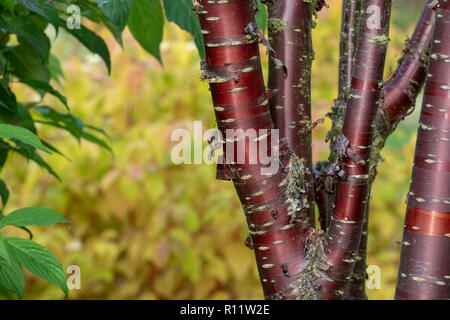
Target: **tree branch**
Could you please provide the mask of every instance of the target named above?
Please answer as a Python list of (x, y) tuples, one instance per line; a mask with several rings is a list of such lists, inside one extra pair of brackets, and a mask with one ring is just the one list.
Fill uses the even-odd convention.
[(405, 117), (410, 109), (414, 106), (416, 98), (425, 80), (426, 70), (435, 14), (431, 6), (434, 0), (427, 0), (421, 15), (411, 38), (407, 43), (402, 57), (394, 73), (389, 80), (385, 83), (384, 92), (384, 104), (382, 109), (386, 116), (392, 127), (395, 127), (396, 123)]

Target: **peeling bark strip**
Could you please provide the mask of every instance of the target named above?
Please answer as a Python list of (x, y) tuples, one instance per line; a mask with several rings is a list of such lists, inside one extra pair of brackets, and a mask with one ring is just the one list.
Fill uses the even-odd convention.
[(402, 246), (399, 273), (396, 292), (396, 299), (449, 299), (450, 259), (448, 255), (450, 251), (450, 103), (450, 48), (448, 44), (450, 32), (450, 5), (448, 1), (441, 0), (436, 11), (436, 20), (432, 44), (418, 133), (411, 187), (408, 196), (408, 202)]
[[(305, 263), (304, 253), (306, 236), (309, 228), (309, 219), (303, 210), (307, 203), (305, 192), (307, 185), (301, 183), (309, 172), (304, 160), (300, 159), (285, 147), (280, 150), (280, 169), (274, 175), (261, 175), (262, 166), (258, 158), (257, 164), (248, 164), (249, 145), (244, 132), (236, 134), (235, 139), (226, 142), (226, 148), (237, 148), (237, 140), (245, 140), (246, 160), (245, 164), (229, 164), (227, 171), (234, 184), (246, 215), (264, 293), (267, 299), (296, 299), (296, 280)], [(268, 96), (265, 89), (261, 69), (258, 44), (253, 34), (247, 33), (254, 24), (254, 0), (229, 0), (223, 1), (201, 0), (197, 7), (205, 45), (206, 59), (203, 65), (205, 77), (209, 82), (219, 129), (225, 138), (226, 129), (271, 129), (273, 125), (268, 106)], [(271, 149), (268, 136), (257, 140), (259, 144), (267, 143)], [(225, 159), (227, 164), (235, 159)]]
[(273, 97), (268, 101), (275, 128), (280, 130), (280, 139), (288, 142), (290, 148), (300, 159), (304, 159), (308, 173), (305, 178), (308, 184), (307, 190), (308, 208), (304, 208), (307, 212), (310, 226), (314, 227), (314, 205), (308, 205), (314, 203), (314, 195), (312, 175), (312, 158), (311, 119), (311, 69), (313, 58), (313, 53), (311, 35), (311, 29), (313, 9), (310, 3), (303, 0), (281, 0), (267, 2), (269, 15), (268, 24), (269, 40), (278, 57), (284, 64), (288, 70), (287, 77), (283, 70), (273, 59), (269, 59), (269, 88), (273, 93)]
[(354, 268), (355, 262), (359, 259), (358, 252), (364, 218), (365, 205), (368, 200), (369, 166), (369, 159), (373, 133), (372, 127), (380, 99), (388, 38), (391, 0), (368, 0), (362, 2), (362, 14), (360, 20), (354, 68), (342, 132), (337, 143), (338, 153), (337, 158), (339, 162), (335, 166), (336, 172), (344, 171), (337, 185), (335, 207), (325, 239), (324, 246), (324, 257), (328, 266), (323, 271), (323, 276), (317, 280), (321, 288), (317, 291), (319, 299), (343, 299), (346, 287)]

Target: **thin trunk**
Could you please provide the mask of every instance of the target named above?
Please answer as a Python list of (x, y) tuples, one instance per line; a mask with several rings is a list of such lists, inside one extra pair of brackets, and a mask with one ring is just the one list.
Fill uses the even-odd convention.
[[(351, 88), (351, 83), (353, 71), (353, 64), (355, 56), (358, 26), (361, 10), (360, 6), (361, 6), (360, 0), (343, 0), (342, 16), (341, 35), (339, 68), (340, 72), (339, 81), (339, 90), (338, 99), (344, 102), (346, 101)], [(342, 113), (343, 116), (345, 110)]]
[(300, 0), (282, 0), (274, 2), (268, 2), (268, 23), (269, 39), (272, 47), (280, 60), (284, 63), (287, 73), (273, 59), (269, 59), (269, 89), (274, 95), (268, 102), (275, 128), (279, 130), (280, 141), (287, 141), (290, 148), (304, 163), (307, 171), (303, 185), (307, 195), (303, 210), (310, 221), (307, 227), (314, 227), (314, 206), (310, 205), (314, 202), (314, 192), (312, 176), (311, 104), (311, 68), (314, 54), (312, 48), (311, 35), (312, 13), (311, 3)]
[[(305, 260), (302, 255), (306, 236), (310, 221), (308, 216), (297, 210), (306, 202), (304, 191), (298, 181), (303, 181), (308, 171), (305, 162), (285, 147), (280, 150), (281, 169), (272, 174), (263, 174), (261, 170), (263, 166), (259, 157), (256, 164), (250, 164), (249, 159), (252, 153), (245, 132), (238, 132), (231, 140), (226, 134), (226, 129), (271, 129), (273, 125), (268, 106), (268, 96), (264, 85), (259, 56), (258, 40), (255, 36), (254, 0), (241, 0), (215, 1), (203, 0), (198, 3), (198, 12), (205, 44), (206, 56), (204, 63), (204, 77), (209, 81), (218, 127), (227, 142), (224, 148), (236, 150), (239, 143), (244, 143), (246, 159), (244, 164), (236, 164), (236, 158), (230, 159), (225, 156), (226, 170), (221, 175), (232, 179), (246, 215), (264, 294), (267, 299), (296, 299), (296, 285), (297, 274), (304, 266)], [(268, 151), (272, 148), (270, 136), (259, 133), (257, 138), (258, 148), (264, 144), (268, 144)]]
[(450, 139), (449, 131), (450, 120), (450, 65), (449, 60), (450, 48), (448, 44), (450, 32), (450, 6), (448, 1), (440, 0), (436, 15), (436, 19), (421, 114), (418, 133), (411, 185), (407, 205), (398, 279), (396, 293), (396, 299), (449, 299), (450, 259), (447, 255), (450, 251)]
[(359, 259), (358, 250), (362, 231), (365, 205), (368, 200), (369, 162), (373, 133), (373, 125), (380, 100), (388, 37), (391, 0), (368, 0), (362, 2), (362, 9), (359, 28), (354, 68), (342, 132), (336, 142), (337, 154), (336, 160), (332, 167), (339, 180), (337, 184), (335, 207), (324, 241), (319, 237), (311, 239), (314, 250), (310, 250), (313, 265), (323, 272), (314, 283), (318, 299), (340, 299), (344, 297), (347, 284), (353, 272), (355, 262)]
[[(403, 55), (392, 77), (385, 83), (384, 92), (384, 105), (378, 112), (375, 133), (375, 139), (371, 149), (369, 194), (376, 175), (376, 168), (379, 160), (380, 152), (384, 145), (388, 137), (395, 129), (399, 121), (403, 119), (409, 112), (410, 109), (414, 107), (416, 99), (425, 80), (430, 45), (434, 20), (434, 12), (430, 6), (433, 0), (427, 0), (416, 27), (411, 38), (408, 42)], [(366, 262), (368, 231), (368, 224), (370, 201), (367, 201), (365, 210), (363, 230), (358, 255), (361, 258), (356, 263), (354, 271), (349, 283), (346, 294), (346, 299), (354, 299), (359, 300), (368, 299), (365, 292), (366, 270)]]
[[(335, 106), (332, 109), (330, 116), (332, 123), (332, 127), (328, 134), (327, 139), (330, 143), (330, 155), (328, 161), (330, 163), (335, 163), (337, 156), (337, 151), (336, 146), (339, 136), (342, 131), (343, 122), (348, 100), (348, 96), (350, 92), (355, 54), (356, 50), (356, 43), (358, 32), (359, 21), (361, 14), (361, 0), (344, 0), (342, 6), (342, 20), (340, 38), (339, 71), (339, 79), (338, 98), (335, 102)], [(335, 181), (327, 183), (328, 187), (323, 189), (322, 193), (326, 192), (327, 201), (326, 205), (322, 205), (322, 208), (326, 208), (326, 214), (321, 214), (327, 217), (326, 225), (329, 225), (335, 202)]]

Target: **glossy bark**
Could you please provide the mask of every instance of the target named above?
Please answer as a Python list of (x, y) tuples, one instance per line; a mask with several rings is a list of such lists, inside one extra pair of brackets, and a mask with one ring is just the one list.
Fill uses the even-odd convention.
[[(249, 142), (244, 133), (239, 133), (231, 140), (227, 140), (226, 149), (232, 148), (236, 150), (239, 142), (235, 138), (245, 143), (245, 163), (235, 165), (236, 159), (225, 159), (226, 169), (222, 175), (232, 179), (245, 212), (250, 232), (264, 294), (267, 299), (296, 299), (295, 288), (296, 275), (302, 269), (305, 262), (303, 255), (306, 236), (310, 221), (306, 213), (296, 211), (297, 207), (303, 202), (301, 188), (293, 179), (300, 179), (300, 175), (305, 173), (304, 163), (285, 147), (280, 150), (281, 169), (270, 175), (263, 175), (260, 170), (263, 166), (260, 157), (255, 165), (250, 163), (251, 152)], [(225, 3), (219, 1), (200, 1), (201, 6), (198, 11), (206, 50), (206, 59), (204, 63), (205, 77), (210, 83), (210, 88), (219, 130), (226, 139), (226, 129), (272, 129), (273, 125), (268, 106), (268, 98), (262, 76), (257, 39), (250, 34), (254, 27), (254, 0), (230, 0)], [(267, 142), (271, 151), (272, 142), (269, 136), (259, 135), (257, 141), (259, 146)]]
[[(327, 139), (330, 143), (330, 154), (328, 159), (329, 163), (335, 163), (337, 155), (337, 150), (336, 146), (339, 136), (342, 131), (342, 127), (349, 94), (351, 87), (354, 60), (356, 49), (356, 43), (358, 32), (359, 21), (361, 13), (361, 0), (344, 0), (342, 3), (342, 20), (340, 36), (339, 65), (339, 78), (338, 96), (331, 111), (330, 117), (332, 120), (332, 127), (328, 134)], [(320, 207), (327, 212), (319, 214), (327, 217), (326, 225), (328, 226), (330, 222), (335, 200), (335, 181), (333, 181), (330, 187), (322, 190), (327, 193), (327, 204)]]
[(384, 91), (384, 101), (383, 110), (392, 126), (405, 117), (410, 109), (414, 106), (416, 98), (425, 80), (428, 57), (435, 15), (434, 11), (430, 6), (433, 0), (427, 0), (418, 22), (410, 40), (407, 43), (402, 57), (394, 73), (385, 84)]
[[(288, 142), (289, 147), (300, 159), (304, 159), (308, 173), (304, 180), (308, 183), (307, 191), (309, 204), (314, 202), (314, 193), (312, 176), (311, 111), (311, 68), (313, 57), (311, 38), (312, 11), (311, 4), (302, 0), (281, 0), (268, 3), (268, 26), (270, 42), (278, 57), (283, 63), (287, 70), (287, 74), (273, 59), (269, 59), (269, 77), (268, 86), (274, 96), (268, 102), (275, 128), (279, 130), (280, 139)], [(305, 209), (308, 215), (310, 228), (314, 226), (314, 205)]]
[(381, 96), (384, 65), (385, 61), (388, 38), (391, 1), (387, 0), (370, 0), (362, 2), (362, 14), (360, 20), (354, 68), (342, 132), (337, 143), (338, 155), (340, 162), (340, 170), (345, 172), (344, 177), (339, 180), (337, 184), (335, 206), (329, 227), (325, 236), (324, 251), (328, 267), (324, 268), (324, 276), (318, 280), (320, 287), (318, 294), (320, 299), (340, 299), (344, 297), (347, 284), (353, 272), (355, 262), (359, 259), (358, 250), (362, 231), (365, 206), (368, 200), (369, 170), (369, 160), (373, 134), (373, 125)]
[[(427, 0), (425, 4), (415, 29), (405, 48), (402, 56), (394, 73), (385, 84), (384, 89), (384, 103), (382, 108), (378, 112), (376, 121), (377, 129), (377, 138), (372, 147), (370, 169), (371, 175), (370, 179), (369, 192), (371, 189), (372, 183), (375, 178), (379, 155), (388, 137), (395, 129), (399, 121), (409, 114), (410, 110), (414, 107), (416, 99), (424, 83), (425, 79), (435, 13), (431, 6), (432, 0)], [(368, 232), (368, 216), (370, 204), (368, 201), (365, 210), (365, 220), (358, 255), (361, 259), (356, 262), (355, 268), (347, 289), (346, 299), (361, 300), (368, 299), (365, 292), (366, 272), (366, 263)]]
[(448, 255), (450, 251), (450, 136), (449, 132), (450, 124), (450, 47), (448, 43), (450, 32), (450, 6), (448, 1), (439, 1), (439, 6), (437, 10), (429, 63), (417, 139), (411, 186), (408, 195), (398, 279), (395, 299), (449, 299), (450, 259)]

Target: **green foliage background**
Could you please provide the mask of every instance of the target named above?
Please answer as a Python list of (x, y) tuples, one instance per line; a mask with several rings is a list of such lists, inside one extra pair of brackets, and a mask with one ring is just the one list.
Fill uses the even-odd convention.
[[(70, 299), (262, 299), (253, 253), (243, 245), (247, 230), (245, 220), (232, 184), (215, 180), (215, 168), (211, 165), (173, 165), (170, 156), (172, 147), (171, 134), (177, 128), (192, 128), (193, 120), (203, 120), (204, 129), (214, 128), (214, 116), (207, 84), (200, 82), (200, 61), (195, 44), (188, 34), (171, 23), (166, 23), (161, 52), (164, 68), (137, 44), (127, 28), (123, 35), (124, 51), (106, 30), (83, 20), (106, 40), (111, 53), (112, 70), (111, 77), (101, 59), (91, 54), (61, 30), (52, 47), (52, 53), (60, 58), (65, 77), (60, 84), (52, 83), (66, 96), (74, 114), (91, 124), (104, 129), (109, 133), (114, 156), (95, 145), (77, 141), (67, 133), (46, 127), (39, 128), (41, 137), (50, 141), (69, 157), (70, 161), (57, 155), (44, 156), (61, 178), (60, 183), (37, 166), (16, 155), (11, 156), (3, 174), (11, 192), (9, 210), (29, 206), (45, 206), (55, 208), (71, 221), (71, 226), (60, 225), (47, 229), (33, 228), (35, 239), (55, 253), (65, 267), (77, 264), (81, 269), (81, 289), (68, 292)], [(381, 290), (368, 290), (369, 299), (393, 299), (400, 246), (394, 242), (401, 239), (406, 193), (408, 189), (414, 148), (417, 117), (416, 113), (403, 122), (382, 153), (386, 161), (379, 166), (379, 176), (374, 185), (371, 212), (368, 264), (381, 267)], [(313, 73), (313, 119), (321, 118), (328, 111), (337, 93), (337, 71), (341, 2), (328, 0), (330, 8), (321, 11), (317, 27), (313, 33), (316, 56)], [(405, 39), (411, 32), (421, 7), (421, 2), (408, 2), (408, 10), (403, 10), (404, 2), (395, 0), (386, 75), (394, 69)], [(36, 277), (27, 275), (26, 299), (56, 299), (65, 297), (61, 291)], [(316, 160), (326, 159), (328, 151), (324, 138), (330, 125), (329, 120), (314, 130), (314, 155)], [(13, 84), (19, 100), (30, 101), (38, 98), (35, 92), (20, 84)], [(65, 111), (57, 99), (47, 95), (44, 100), (46, 104)], [(8, 230), (5, 234), (27, 237), (22, 230)]]

